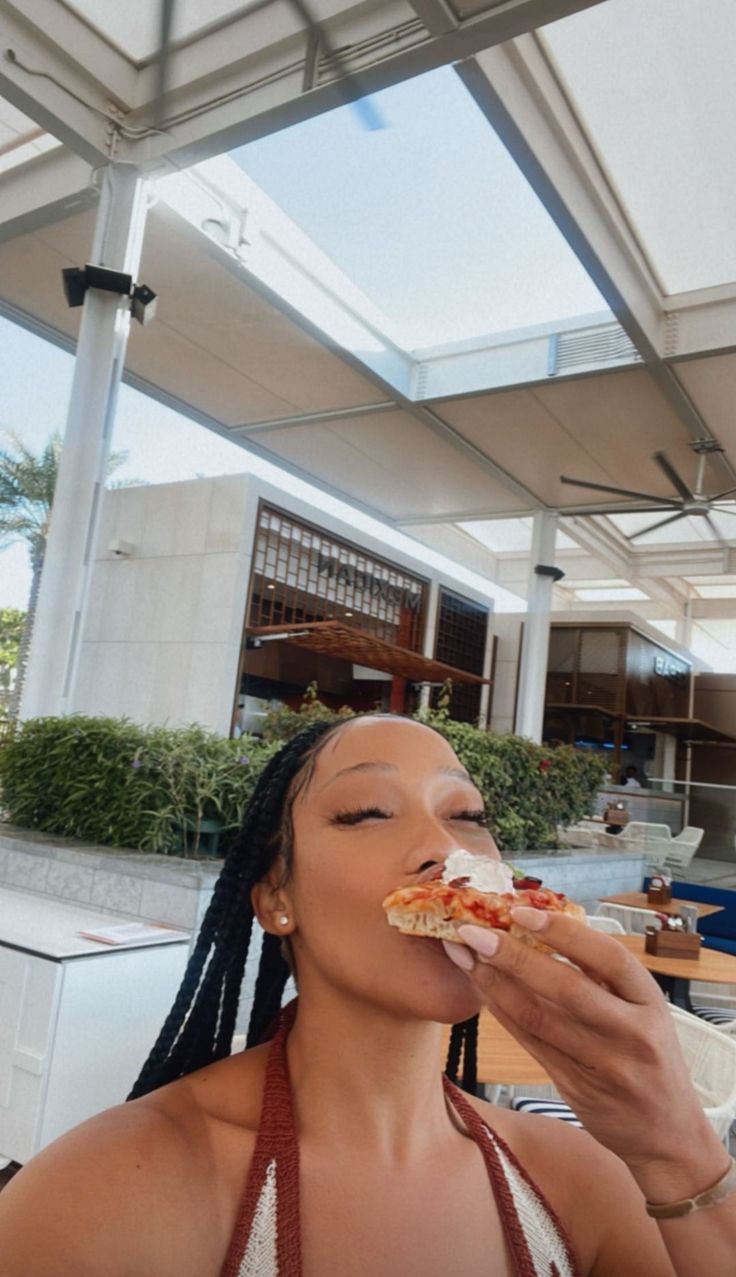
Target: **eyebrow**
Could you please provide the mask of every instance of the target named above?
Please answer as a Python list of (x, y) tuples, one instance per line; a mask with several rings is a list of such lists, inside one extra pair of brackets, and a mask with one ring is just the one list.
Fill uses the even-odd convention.
[[(395, 765), (384, 761), (377, 760), (363, 762), (343, 768), (328, 780), (322, 788), (321, 793), (337, 780), (347, 774), (376, 771), (381, 772), (398, 772), (399, 768)], [(473, 784), (471, 777), (465, 769), (453, 767), (443, 767), (438, 769), (438, 774), (445, 775)]]

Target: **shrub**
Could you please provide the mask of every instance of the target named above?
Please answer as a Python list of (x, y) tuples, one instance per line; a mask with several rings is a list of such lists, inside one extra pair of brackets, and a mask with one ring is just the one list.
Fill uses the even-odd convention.
[(277, 747), (245, 736), (238, 741), (225, 739), (196, 726), (176, 730), (159, 727), (143, 728), (126, 720), (74, 716), (29, 720), (18, 727), (0, 754), (0, 782), (6, 817), (15, 824), (106, 845), (133, 848), (153, 852), (195, 854), (199, 851), (202, 820), (220, 821), (225, 843), (238, 827), (260, 771)]
[[(261, 769), (282, 743), (310, 722), (344, 718), (353, 712), (345, 709), (336, 713), (319, 702), (315, 687), (309, 689), (300, 710), (281, 709), (268, 718), (267, 739), (228, 740), (197, 726), (180, 729), (138, 726), (128, 721), (78, 716), (29, 720), (16, 728), (0, 753), (0, 782), (5, 813), (14, 824), (109, 846), (137, 848), (143, 851), (196, 855), (199, 851), (202, 821), (220, 821), (222, 852), (238, 828)], [(570, 824), (588, 812), (605, 773), (605, 761), (565, 746), (547, 748), (520, 737), (490, 733), (450, 718), (447, 709), (421, 711), (416, 717), (444, 735), (484, 796), (491, 828), (501, 850), (514, 851), (555, 845), (557, 824)]]

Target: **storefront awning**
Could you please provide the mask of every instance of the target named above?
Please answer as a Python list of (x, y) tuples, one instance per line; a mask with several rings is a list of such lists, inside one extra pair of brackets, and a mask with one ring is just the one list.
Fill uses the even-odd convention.
[(491, 681), (391, 643), (338, 621), (324, 621), (291, 626), (271, 626), (247, 627), (248, 638), (266, 641), (282, 641), (342, 660), (377, 670), (418, 683), (433, 683), (440, 684), (449, 679), (458, 684), (483, 684)]
[(636, 728), (646, 731), (661, 732), (676, 736), (679, 741), (689, 744), (736, 744), (736, 736), (725, 732), (701, 720), (693, 718), (638, 717), (627, 715), (626, 724), (629, 730)]

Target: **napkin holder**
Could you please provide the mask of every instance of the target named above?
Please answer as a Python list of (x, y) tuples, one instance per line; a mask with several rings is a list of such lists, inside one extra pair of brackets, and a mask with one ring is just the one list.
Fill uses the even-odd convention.
[(624, 827), (630, 822), (630, 814), (625, 807), (615, 804), (609, 804), (604, 811), (604, 820), (607, 825), (614, 826)]
[(702, 941), (702, 937), (699, 933), (669, 930), (664, 929), (658, 930), (652, 927), (647, 927), (645, 933), (645, 950), (649, 955), (667, 958), (677, 958), (695, 960), (699, 958)]
[(647, 902), (650, 904), (669, 904), (673, 899), (672, 885), (659, 877), (653, 876), (649, 884), (647, 895)]

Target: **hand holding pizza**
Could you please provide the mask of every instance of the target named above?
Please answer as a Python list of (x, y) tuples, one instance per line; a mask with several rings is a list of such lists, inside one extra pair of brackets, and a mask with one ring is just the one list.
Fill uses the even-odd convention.
[(718, 1161), (719, 1140), (707, 1121), (680, 1052), (670, 1012), (656, 982), (620, 943), (563, 914), (519, 907), (511, 911), (516, 926), (528, 931), (569, 961), (557, 961), (506, 933), (469, 925), (457, 929), (464, 946), (444, 945), (448, 954), (476, 985), (494, 1016), (541, 1063), (587, 1130), (627, 1164), (647, 1196), (658, 1197), (651, 1185), (669, 1182), (676, 1197), (680, 1169), (684, 1194), (692, 1183), (692, 1156)]

